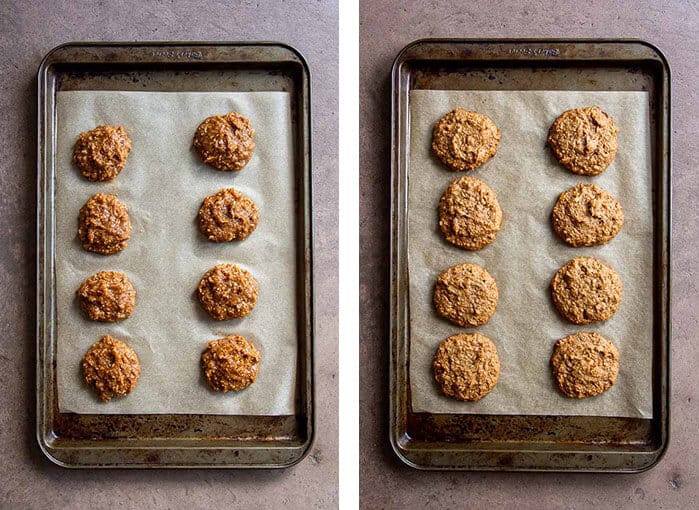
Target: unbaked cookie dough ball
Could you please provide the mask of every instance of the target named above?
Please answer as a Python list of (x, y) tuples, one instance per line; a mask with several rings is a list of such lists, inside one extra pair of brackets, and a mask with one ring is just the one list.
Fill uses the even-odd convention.
[(249, 162), (252, 157), (255, 146), (254, 139), (254, 131), (249, 120), (235, 111), (227, 114), (208, 117), (198, 126), (194, 138), (193, 146), (203, 162), (221, 171), (239, 171)]
[(113, 271), (101, 271), (89, 277), (80, 287), (77, 292), (80, 308), (89, 320), (104, 322), (115, 322), (123, 320), (129, 317), (134, 310), (136, 293), (133, 286), (125, 274)]
[(227, 188), (205, 198), (200, 208), (198, 216), (200, 230), (210, 241), (219, 242), (239, 241), (246, 238), (256, 229), (259, 219), (259, 214), (256, 204), (249, 198), (233, 188)]
[(206, 380), (211, 389), (218, 392), (239, 391), (246, 388), (255, 382), (258, 374), (261, 355), (254, 345), (243, 337), (238, 335), (231, 335), (209, 342), (202, 356), (201, 362)]
[(134, 351), (125, 343), (108, 335), (104, 335), (101, 339), (90, 347), (84, 356), (82, 363), (82, 369), (84, 380), (94, 391), (101, 400), (108, 401), (116, 397), (122, 397), (132, 392), (137, 384), (141, 369), (138, 357)]
[(84, 206), (80, 209), (78, 234), (83, 248), (87, 251), (105, 255), (113, 254), (122, 251), (127, 245), (131, 231), (131, 224), (127, 206), (123, 203), (113, 194), (97, 193), (88, 199)]
[(74, 148), (73, 161), (84, 177), (91, 181), (99, 182), (112, 180), (124, 169), (131, 147), (131, 141), (123, 126), (114, 126), (102, 125), (79, 135)]
[(258, 283), (248, 271), (236, 265), (226, 263), (217, 265), (205, 273), (198, 286), (198, 299), (205, 311), (215, 320), (226, 320), (245, 317), (254, 309), (257, 300), (259, 287)]

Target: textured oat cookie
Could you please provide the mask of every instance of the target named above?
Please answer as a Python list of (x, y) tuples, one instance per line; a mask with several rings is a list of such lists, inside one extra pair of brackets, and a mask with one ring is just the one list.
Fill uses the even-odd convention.
[(205, 198), (200, 208), (198, 217), (200, 230), (209, 240), (217, 242), (225, 242), (245, 239), (255, 230), (258, 224), (259, 216), (256, 204), (249, 198), (233, 188), (227, 188)]
[(472, 334), (457, 334), (442, 341), (434, 355), (433, 364), (433, 371), (436, 382), (439, 384), (444, 395), (463, 401), (475, 401), (479, 400), (489, 393), (495, 386), (499, 377), (500, 363), (496, 347), (490, 339), (478, 333)]
[(472, 177), (464, 176), (453, 181), (442, 195), (439, 205), (439, 226), (447, 241), (455, 245), (468, 250), (478, 250), (491, 243), (500, 229), (502, 218), (502, 213), (495, 192), (481, 180)]
[(103, 271), (90, 276), (78, 289), (77, 294), (80, 307), (88, 319), (95, 321), (108, 322), (116, 322), (128, 318), (133, 311), (135, 304), (135, 289), (125, 274), (112, 271)]
[(95, 392), (101, 400), (108, 401), (115, 397), (122, 397), (132, 392), (136, 385), (140, 374), (141, 367), (136, 353), (125, 343), (108, 335), (104, 335), (101, 339), (90, 347), (84, 356), (82, 363), (82, 369), (84, 380)]
[(578, 257), (570, 261), (559, 269), (551, 281), (551, 289), (553, 301), (560, 314), (574, 324), (588, 324), (593, 322), (607, 320), (618, 310), (622, 297), (622, 283), (617, 273), (610, 267), (593, 257)]
[(495, 311), (499, 297), (496, 282), (486, 270), (476, 264), (464, 263), (449, 268), (442, 272), (438, 277), (436, 281), (433, 300), (438, 314), (455, 324), (464, 327), (473, 327), (486, 324)]
[(549, 130), (548, 143), (559, 162), (576, 174), (592, 176), (600, 174), (612, 163), (618, 148), (617, 136), (618, 128), (614, 120), (605, 112), (597, 106), (577, 108), (563, 112), (553, 123)]
[(73, 161), (84, 177), (91, 181), (99, 182), (112, 180), (122, 171), (125, 166), (127, 158), (131, 148), (131, 141), (123, 127), (103, 125), (82, 133), (78, 136), (73, 153)]
[(230, 335), (225, 337), (211, 341), (207, 344), (207, 348), (202, 355), (201, 362), (207, 382), (211, 389), (218, 392), (239, 391), (251, 385), (257, 378), (261, 356), (259, 352), (254, 345), (243, 337), (238, 335)]
[(227, 114), (208, 117), (198, 126), (194, 138), (193, 145), (203, 162), (221, 171), (239, 171), (249, 162), (252, 157), (255, 146), (254, 139), (254, 131), (248, 119), (235, 111)]
[(488, 116), (478, 113), (458, 108), (443, 116), (434, 126), (432, 148), (439, 159), (454, 171), (472, 170), (480, 166), (486, 161), (496, 154), (502, 133)]
[(198, 286), (198, 299), (202, 306), (213, 319), (220, 320), (226, 320), (245, 317), (254, 309), (258, 296), (258, 283), (248, 271), (232, 264), (219, 264), (205, 273)]
[(552, 216), (552, 225), (558, 236), (567, 243), (575, 247), (600, 245), (607, 242), (617, 235), (624, 223), (624, 217), (621, 205), (611, 194), (592, 184), (579, 184), (560, 195), (553, 209)]
[(97, 193), (88, 199), (84, 206), (80, 209), (78, 234), (83, 248), (87, 251), (105, 255), (113, 254), (122, 251), (126, 246), (132, 230), (127, 207), (113, 194)]
[(615, 345), (607, 339), (596, 333), (582, 332), (557, 340), (551, 359), (551, 364), (553, 375), (561, 391), (567, 396), (573, 398), (585, 398), (598, 395), (609, 389), (615, 383), (619, 369), (619, 354)]

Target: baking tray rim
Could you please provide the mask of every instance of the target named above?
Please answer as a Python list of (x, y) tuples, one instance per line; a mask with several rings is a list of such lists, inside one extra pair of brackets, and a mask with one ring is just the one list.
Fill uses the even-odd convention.
[[(35, 370), (36, 414), (35, 436), (40, 450), (53, 464), (70, 469), (244, 469), (285, 469), (295, 466), (308, 456), (316, 442), (316, 383), (315, 351), (316, 346), (314, 241), (315, 225), (313, 218), (313, 176), (312, 75), (307, 59), (298, 49), (287, 43), (271, 40), (254, 41), (71, 41), (57, 45), (47, 52), (40, 62), (37, 72), (37, 147), (36, 258), (36, 308), (35, 312), (36, 358)], [(48, 92), (45, 79), (50, 67), (64, 62), (55, 59), (56, 54), (65, 49), (76, 48), (140, 48), (171, 47), (231, 47), (274, 47), (284, 50), (294, 57), (301, 67), (303, 79), (300, 95), (303, 99), (301, 110), (304, 126), (304, 150), (297, 156), (303, 166), (302, 178), (297, 178), (306, 207), (299, 215), (303, 220), (304, 228), (300, 235), (303, 239), (305, 315), (304, 319), (307, 341), (306, 369), (303, 380), (306, 387), (304, 412), (306, 427), (303, 442), (286, 446), (278, 440), (276, 447), (260, 446), (217, 446), (212, 448), (202, 447), (198, 451), (236, 451), (265, 449), (279, 451), (294, 450), (294, 455), (290, 460), (274, 463), (253, 463), (247, 464), (225, 463), (170, 463), (154, 464), (146, 461), (140, 462), (105, 464), (78, 464), (65, 461), (54, 454), (57, 450), (70, 450), (63, 447), (53, 447), (49, 444), (42, 428), (46, 421), (43, 365), (45, 332), (43, 328), (45, 315), (44, 276), (45, 271), (44, 252), (44, 199), (45, 191), (42, 187), (46, 164), (44, 156), (46, 141), (42, 131), (48, 119), (45, 110), (45, 97)], [(170, 60), (156, 60), (152, 63), (206, 63), (212, 60)], [(147, 448), (124, 445), (119, 450), (162, 451), (159, 447)], [(73, 447), (74, 451), (85, 447)], [(220, 59), (213, 62), (226, 63)], [(80, 62), (67, 62), (74, 65)], [(177, 446), (168, 449), (177, 450)]]
[[(629, 474), (642, 473), (656, 466), (665, 456), (670, 443), (671, 395), (671, 367), (670, 352), (672, 332), (671, 315), (672, 306), (671, 293), (672, 223), (671, 135), (672, 131), (671, 100), (671, 69), (668, 59), (655, 44), (639, 38), (420, 38), (409, 43), (401, 49), (393, 61), (390, 74), (391, 88), (391, 203), (390, 213), (391, 229), (389, 255), (389, 306), (390, 310), (389, 343), (389, 440), (392, 450), (402, 463), (414, 469), (426, 471), (506, 471), (529, 472), (596, 472)], [(643, 46), (650, 50), (661, 64), (664, 86), (661, 98), (666, 107), (663, 111), (663, 138), (665, 152), (660, 162), (661, 171), (665, 176), (663, 196), (666, 202), (664, 210), (658, 212), (666, 219), (663, 223), (665, 239), (660, 241), (665, 248), (663, 308), (665, 313), (663, 330), (666, 340), (663, 347), (665, 352), (664, 373), (660, 375), (664, 417), (661, 421), (661, 442), (657, 448), (641, 454), (650, 456), (651, 460), (642, 466), (629, 469), (600, 468), (596, 467), (557, 468), (490, 465), (486, 466), (455, 466), (422, 464), (411, 459), (408, 451), (401, 446), (401, 436), (398, 424), (401, 397), (397, 395), (397, 351), (400, 340), (396, 325), (399, 305), (396, 296), (399, 277), (396, 260), (400, 257), (397, 245), (401, 242), (396, 233), (399, 212), (400, 192), (398, 183), (400, 142), (397, 124), (399, 120), (399, 98), (403, 87), (399, 81), (402, 65), (409, 61), (409, 50), (424, 44), (581, 44), (619, 44)], [(576, 455), (588, 455), (586, 451), (544, 450), (535, 451), (490, 449), (489, 452), (530, 453), (545, 455), (570, 453)], [(547, 55), (537, 54), (522, 56), (516, 60), (546, 62)], [(593, 56), (563, 59), (564, 62), (594, 60)], [(461, 56), (441, 60), (469, 62), (469, 57)], [(621, 62), (622, 58), (616, 57), (606, 60)], [(506, 58), (492, 60), (494, 66)], [(622, 455), (626, 453), (618, 450), (610, 453)], [(476, 450), (461, 450), (466, 454)], [(473, 61), (484, 62), (481, 57)], [(424, 60), (440, 61), (426, 57)]]

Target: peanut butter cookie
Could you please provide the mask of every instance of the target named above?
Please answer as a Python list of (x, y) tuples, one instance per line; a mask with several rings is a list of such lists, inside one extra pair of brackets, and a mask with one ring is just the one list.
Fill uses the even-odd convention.
[(198, 286), (198, 299), (202, 306), (214, 320), (226, 320), (245, 317), (254, 309), (258, 296), (258, 283), (248, 271), (232, 264), (220, 264), (205, 273)]
[(474, 170), (496, 154), (502, 133), (488, 116), (479, 113), (457, 108), (444, 116), (434, 125), (432, 147), (437, 157), (453, 171)]
[(588, 324), (593, 322), (607, 320), (618, 310), (622, 297), (622, 283), (617, 273), (610, 267), (593, 257), (578, 257), (570, 261), (559, 269), (551, 281), (551, 287), (553, 302), (561, 315), (574, 324)]
[(211, 389), (218, 392), (239, 391), (251, 385), (257, 378), (261, 356), (255, 346), (240, 335), (230, 335), (207, 343), (207, 348), (202, 355), (201, 362), (207, 382)]
[(133, 311), (135, 304), (135, 289), (124, 273), (111, 271), (103, 271), (90, 276), (78, 289), (77, 294), (80, 307), (88, 319), (95, 321), (108, 322), (116, 322), (128, 318)]
[(205, 198), (199, 212), (199, 224), (200, 230), (209, 240), (217, 242), (225, 242), (245, 239), (256, 229), (259, 217), (256, 204), (249, 198), (233, 188), (227, 188)]
[(500, 229), (502, 218), (502, 213), (495, 192), (481, 180), (472, 177), (464, 176), (453, 181), (443, 194), (439, 204), (439, 226), (447, 241), (464, 249), (471, 250), (478, 250), (491, 243)]
[(239, 171), (249, 162), (252, 157), (255, 146), (254, 139), (254, 130), (247, 118), (235, 112), (226, 114), (208, 117), (198, 127), (195, 134), (193, 145), (203, 162), (221, 171)]
[(111, 194), (97, 193), (88, 199), (84, 206), (80, 209), (78, 234), (83, 248), (87, 251), (105, 255), (113, 254), (121, 251), (126, 247), (131, 231), (131, 225), (127, 206), (120, 201), (116, 196)]
[(606, 391), (615, 383), (619, 369), (619, 354), (615, 345), (607, 339), (596, 333), (582, 332), (557, 340), (551, 359), (551, 364), (553, 375), (561, 391), (567, 396), (573, 398), (585, 398), (598, 395)]
[(104, 125), (80, 134), (74, 147), (73, 161), (84, 177), (91, 181), (109, 181), (115, 178), (124, 168), (131, 148), (131, 141), (123, 126), (110, 126)]
[(499, 296), (495, 280), (486, 270), (476, 264), (464, 263), (449, 268), (442, 272), (437, 278), (434, 291), (434, 303), (438, 314), (455, 324), (464, 327), (473, 327), (486, 324), (495, 311)]
[(500, 363), (496, 347), (490, 339), (478, 333), (472, 334), (459, 334), (449, 337), (441, 342), (434, 356), (433, 363), (433, 371), (436, 382), (439, 384), (444, 395), (463, 401), (478, 401), (489, 393), (495, 386), (499, 377)]
[(120, 340), (104, 335), (101, 339), (90, 347), (84, 356), (82, 363), (82, 368), (84, 380), (95, 392), (101, 400), (108, 401), (115, 397), (122, 397), (132, 392), (137, 384), (141, 368), (137, 354), (126, 344)]
[(617, 140), (618, 128), (614, 120), (598, 106), (578, 108), (566, 111), (555, 120), (550, 128), (548, 136), (548, 143), (558, 161), (571, 171), (577, 174), (592, 176), (600, 174), (611, 164), (618, 150), (618, 144)]
[(592, 184), (579, 184), (560, 195), (553, 209), (552, 218), (552, 225), (558, 236), (567, 243), (575, 247), (600, 245), (606, 243), (617, 235), (624, 223), (624, 217), (621, 205), (613, 196), (602, 189)]

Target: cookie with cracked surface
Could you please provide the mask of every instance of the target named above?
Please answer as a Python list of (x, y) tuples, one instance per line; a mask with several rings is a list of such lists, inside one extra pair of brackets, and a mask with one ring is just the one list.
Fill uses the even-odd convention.
[(255, 278), (246, 270), (236, 265), (226, 263), (217, 265), (205, 273), (198, 286), (198, 299), (203, 308), (213, 319), (222, 321), (246, 316), (254, 309), (258, 296), (259, 285)]
[(611, 164), (618, 150), (618, 143), (617, 138), (618, 128), (612, 117), (598, 107), (594, 106), (571, 109), (564, 112), (555, 120), (550, 128), (547, 141), (558, 161), (572, 172), (577, 174), (591, 176), (600, 174)]
[(239, 391), (253, 384), (257, 378), (261, 356), (253, 344), (243, 337), (238, 335), (230, 335), (209, 342), (201, 358), (202, 367), (208, 384), (211, 389), (218, 392)]
[(573, 398), (586, 398), (598, 395), (608, 390), (616, 381), (619, 369), (619, 353), (615, 345), (609, 340), (596, 333), (590, 332), (582, 332), (557, 340), (550, 360), (553, 375), (561, 391), (567, 396)]
[(203, 162), (220, 171), (241, 171), (252, 157), (255, 148), (254, 137), (254, 131), (249, 120), (235, 111), (227, 114), (208, 117), (198, 126), (194, 137), (193, 146)]
[(622, 282), (615, 270), (593, 257), (578, 257), (563, 265), (556, 273), (551, 281), (551, 291), (554, 304), (561, 315), (569, 321), (575, 324), (588, 324), (593, 322), (608, 320), (617, 310), (622, 300)]
[(141, 369), (138, 357), (134, 351), (125, 343), (108, 335), (104, 335), (101, 339), (90, 347), (84, 356), (82, 362), (82, 369), (84, 380), (94, 391), (101, 400), (108, 401), (116, 397), (122, 397), (132, 392), (137, 384)]
[(79, 221), (78, 233), (83, 249), (97, 254), (109, 255), (122, 251), (127, 245), (131, 231), (131, 225), (127, 206), (113, 194), (97, 193), (88, 199), (79, 212)]
[(93, 182), (100, 182), (113, 180), (124, 168), (131, 148), (131, 141), (123, 126), (116, 126), (102, 125), (79, 135), (75, 143), (72, 160), (84, 177)]
[(487, 323), (495, 311), (499, 296), (495, 280), (484, 268), (472, 263), (463, 263), (446, 269), (438, 276), (435, 286), (433, 300), (437, 313), (455, 324), (464, 327), (476, 327)]
[(439, 205), (439, 226), (446, 240), (459, 247), (469, 250), (478, 250), (493, 242), (501, 226), (502, 214), (495, 192), (481, 180), (468, 176), (464, 176), (453, 181), (442, 195)]
[(490, 118), (483, 114), (458, 108), (446, 114), (434, 125), (432, 147), (437, 157), (453, 171), (474, 170), (496, 154), (500, 142), (501, 132)]
[(225, 242), (241, 240), (249, 236), (257, 228), (259, 216), (256, 204), (249, 198), (233, 188), (227, 188), (205, 198), (198, 213), (200, 231), (210, 240), (216, 242)]
[(78, 289), (77, 294), (80, 308), (89, 320), (104, 322), (115, 322), (123, 320), (129, 317), (133, 311), (135, 304), (135, 289), (125, 274), (113, 271), (101, 271), (89, 277)]
[(560, 194), (552, 213), (552, 226), (559, 237), (567, 243), (574, 247), (593, 246), (605, 244), (617, 235), (624, 223), (624, 217), (622, 208), (618, 201), (610, 194), (604, 190), (592, 184), (585, 184), (581, 183)]
[(495, 344), (488, 338), (478, 333), (472, 334), (459, 334), (449, 337), (441, 342), (433, 358), (433, 374), (444, 395), (463, 401), (478, 401), (488, 394), (495, 386), (499, 377), (500, 363)]

